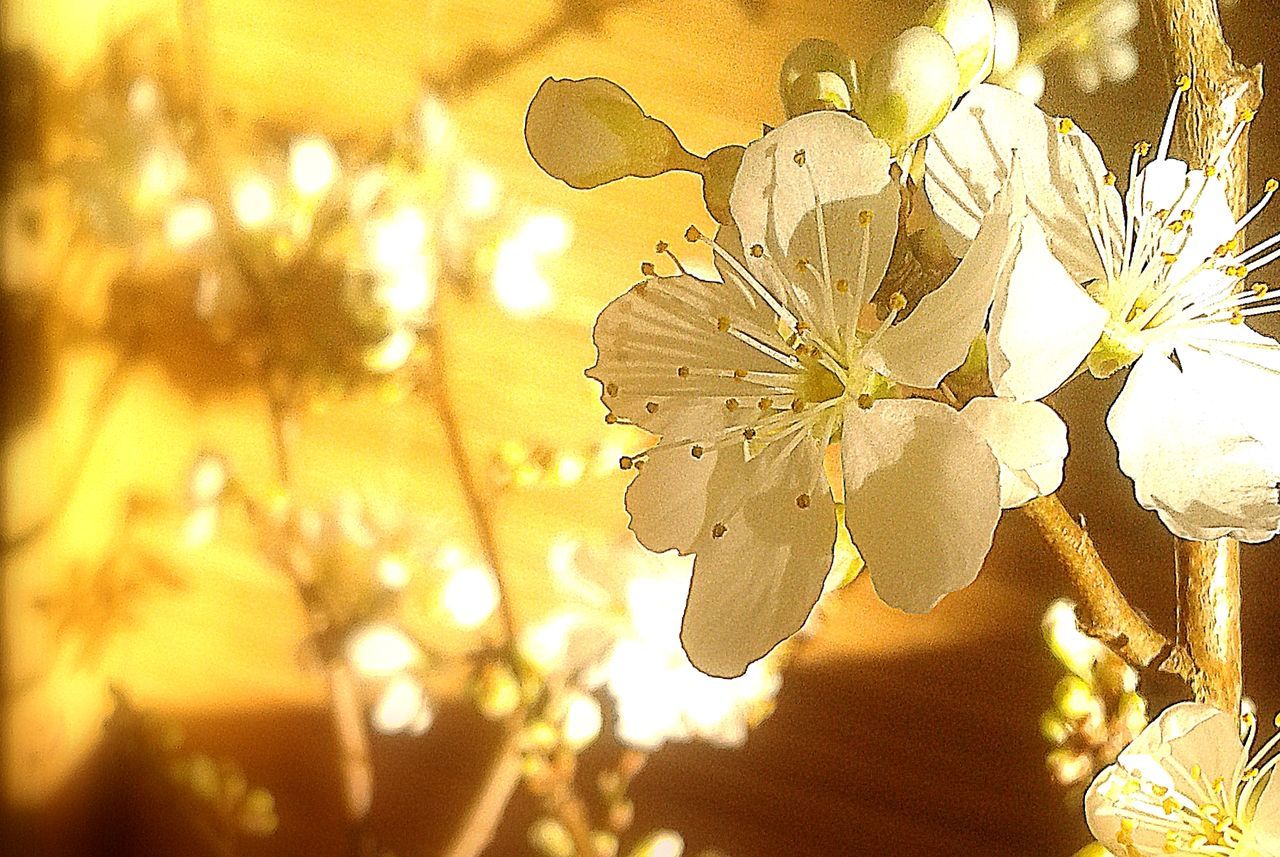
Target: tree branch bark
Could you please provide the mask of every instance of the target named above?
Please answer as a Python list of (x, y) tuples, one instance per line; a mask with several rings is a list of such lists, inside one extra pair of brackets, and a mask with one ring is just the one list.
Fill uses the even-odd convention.
[(1021, 508), (1059, 559), (1070, 579), (1077, 598), (1078, 618), (1083, 631), (1105, 643), (1127, 662), (1139, 670), (1154, 669), (1178, 675), (1191, 682), (1191, 666), (1186, 652), (1173, 644), (1130, 605), (1103, 562), (1087, 532), (1072, 518), (1056, 495), (1049, 495), (1032, 501)]
[[(1216, 0), (1149, 0), (1164, 43), (1167, 62), (1173, 75), (1188, 74), (1194, 81), (1178, 124), (1178, 139), (1192, 167), (1213, 164), (1226, 147), (1238, 124), (1250, 121), (1262, 97), (1262, 67), (1246, 68), (1235, 61), (1225, 39)], [(1185, 643), (1196, 667), (1192, 685), (1197, 699), (1228, 711), (1239, 711), (1242, 692), (1239, 545), (1228, 538), (1205, 542), (1179, 541), (1174, 552), (1179, 574), (1180, 635), (1185, 634)], [(1249, 130), (1247, 123), (1222, 174), (1233, 210), (1238, 218), (1247, 209), (1248, 191), (1247, 155)]]

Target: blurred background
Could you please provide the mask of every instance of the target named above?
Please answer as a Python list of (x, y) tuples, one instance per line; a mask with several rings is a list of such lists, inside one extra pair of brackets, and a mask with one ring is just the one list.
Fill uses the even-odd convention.
[[(3, 762), (7, 853), (147, 855), (581, 853), (583, 838), (602, 854), (1068, 855), (1090, 841), (1079, 809), (1080, 785), (1180, 688), (1154, 683), (1136, 697), (1131, 674), (1072, 634), (1063, 575), (1017, 513), (1006, 515), (983, 576), (924, 618), (884, 608), (843, 550), (810, 632), (729, 688), (692, 675), (673, 644), (688, 563), (645, 555), (627, 532), (618, 459), (644, 439), (603, 422), (589, 329), (599, 309), (639, 278), (639, 264), (692, 223), (711, 230), (697, 176), (680, 173), (577, 192), (541, 173), (524, 148), (524, 110), (544, 77), (609, 77), (701, 155), (783, 121), (776, 70), (799, 39), (830, 38), (860, 60), (922, 13), (924, 2), (819, 3), (760, 0), (319, 3), (315, 0), (12, 0), (4, 6), (4, 227)], [(1114, 167), (1137, 140), (1155, 138), (1172, 88), (1146, 7), (1119, 0), (1013, 4), (1024, 57), (1004, 78), (1089, 131)], [(1062, 498), (1088, 527), (1130, 598), (1167, 631), (1173, 627), (1171, 540), (1119, 475), (1102, 419), (1115, 379), (1057, 393), (1073, 448)], [(1275, 548), (1244, 550), (1246, 691), (1268, 715), (1280, 706), (1280, 601), (1274, 598)], [(1223, 10), (1229, 40), (1246, 64), (1276, 60), (1280, 28), (1270, 0), (1241, 0)], [(1279, 120), (1266, 100), (1252, 133), (1253, 195), (1280, 166)], [(1280, 230), (1280, 217), (1264, 213), (1256, 237)]]

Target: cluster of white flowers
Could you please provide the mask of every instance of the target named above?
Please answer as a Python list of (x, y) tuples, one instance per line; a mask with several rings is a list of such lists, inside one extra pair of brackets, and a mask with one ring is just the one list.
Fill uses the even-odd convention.
[[(1265, 285), (1241, 289), (1247, 275), (1276, 257), (1275, 238), (1244, 251), (1235, 238), (1277, 190), (1270, 180), (1263, 200), (1240, 219), (1232, 216), (1221, 176), (1228, 152), (1196, 170), (1168, 154), (1180, 99), (1191, 83), (1181, 79), (1157, 146), (1136, 146), (1124, 199), (1091, 140), (1068, 119), (1052, 119), (1019, 93), (979, 83), (923, 141), (923, 192), (959, 265), (915, 305), (886, 282), (904, 199), (923, 207), (898, 177), (891, 148), (853, 114), (826, 109), (797, 116), (746, 147), (728, 202), (732, 221), (714, 241), (692, 226), (685, 238), (711, 248), (724, 281), (651, 275), (605, 308), (594, 331), (600, 359), (587, 373), (601, 384), (609, 422), (640, 426), (662, 440), (620, 464), (640, 471), (625, 498), (635, 534), (648, 549), (697, 555), (681, 638), (694, 664), (713, 675), (734, 676), (802, 626), (821, 590), (837, 532), (836, 502), (880, 596), (891, 605), (917, 613), (973, 580), (986, 556), (1000, 511), (1057, 489), (1067, 448), (1064, 425), (1040, 399), (1085, 370), (1100, 378), (1133, 366), (1107, 421), (1140, 501), (1182, 538), (1265, 540), (1280, 528), (1280, 345), (1242, 322), (1273, 307)], [(985, 332), (992, 397), (974, 397), (961, 409), (943, 383)], [(838, 442), (844, 484), (830, 485), (823, 459)], [(1238, 116), (1237, 136), (1253, 117)]]

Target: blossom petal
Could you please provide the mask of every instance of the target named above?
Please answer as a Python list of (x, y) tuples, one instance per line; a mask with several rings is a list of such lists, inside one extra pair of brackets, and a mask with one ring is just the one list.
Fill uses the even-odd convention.
[(818, 111), (791, 119), (746, 148), (730, 198), (730, 210), (746, 250), (744, 262), (753, 275), (786, 301), (793, 313), (830, 341), (840, 341), (836, 329), (856, 323), (857, 312), (885, 275), (896, 237), (900, 191), (889, 179), (889, 147), (874, 136), (863, 122), (839, 111)]
[[(1153, 811), (1148, 794), (1151, 785), (1186, 795), (1203, 794), (1207, 786), (1221, 777), (1229, 794), (1235, 794), (1236, 771), (1243, 770), (1244, 747), (1240, 737), (1240, 724), (1236, 717), (1202, 703), (1184, 702), (1167, 707), (1120, 753), (1116, 764), (1104, 769), (1091, 785), (1086, 795), (1086, 816), (1090, 829), (1101, 842), (1119, 853), (1125, 853), (1120, 841), (1121, 816), (1137, 817), (1139, 823), (1129, 831), (1140, 853), (1161, 854), (1165, 839), (1163, 823), (1144, 824), (1140, 817), (1158, 814), (1157, 823), (1164, 820), (1157, 806)], [(1130, 784), (1136, 778), (1148, 788), (1133, 790)]]
[(1053, 409), (1040, 402), (1019, 402), (1007, 399), (980, 397), (970, 401), (961, 412), (977, 429), (987, 442), (999, 463), (1000, 481), (1000, 501), (1002, 508), (1014, 508), (1057, 490), (1062, 481), (1064, 459), (1068, 453), (1067, 428)]
[(1085, 133), (1072, 126), (1063, 134), (1058, 121), (1046, 115), (1028, 98), (1000, 87), (985, 84), (977, 86), (940, 125), (929, 139), (924, 186), (939, 218), (953, 230), (948, 240), (956, 256), (977, 234), (981, 220), (1008, 175), (1015, 150), (1024, 171), (1031, 210), (1043, 223), (1049, 246), (1078, 283), (1105, 276), (1105, 266), (1090, 229), (1091, 223), (1110, 238), (1111, 255), (1119, 253), (1122, 218), (1119, 192), (1103, 179), (1107, 171), (1097, 147)]
[(1000, 515), (998, 465), (992, 452), (977, 430), (960, 413), (936, 401), (912, 399), (879, 401), (865, 411), (853, 402), (846, 407), (842, 443), (846, 523), (881, 599), (890, 605), (915, 614), (929, 611), (944, 595), (968, 585), (976, 577), (991, 545), (994, 529)]
[(995, 293), (1006, 289), (1013, 265), (1026, 208), (1020, 171), (1015, 171), (1011, 179), (997, 195), (975, 239), (954, 272), (934, 291), (925, 296), (906, 319), (887, 330), (866, 359), (881, 373), (901, 383), (924, 388), (934, 388), (945, 375), (963, 363), (975, 338), (981, 333)]
[(1167, 527), (1179, 537), (1204, 540), (1227, 536), (1254, 543), (1270, 538), (1280, 527), (1280, 437), (1280, 375), (1250, 366), (1232, 357), (1203, 351), (1189, 345), (1168, 351), (1148, 349), (1134, 365), (1122, 391), (1108, 414), (1107, 424), (1118, 446), (1120, 467), (1134, 482), (1135, 495), (1142, 507), (1156, 511)]
[[(1145, 166), (1127, 195), (1126, 204), (1131, 217), (1138, 217), (1160, 231), (1160, 252), (1168, 252), (1176, 256), (1166, 276), (1172, 283), (1194, 272), (1207, 259), (1212, 258), (1216, 249), (1231, 240), (1239, 230), (1229, 202), (1224, 181), (1218, 176), (1208, 176), (1203, 170), (1189, 170), (1187, 164), (1177, 159), (1168, 158), (1155, 160)], [(1176, 219), (1183, 222), (1186, 227), (1175, 232), (1164, 227)], [(1183, 212), (1192, 212), (1185, 218)]]
[[(784, 444), (773, 444), (735, 473), (731, 467), (723, 470), (723, 476), (748, 480), (753, 486), (747, 496), (701, 532), (694, 546), (697, 555), (681, 636), (689, 660), (699, 669), (711, 675), (729, 678), (743, 675), (748, 665), (801, 628), (822, 592), (822, 586), (832, 560), (836, 534), (835, 507), (822, 472), (822, 445), (807, 437), (790, 453)], [(718, 472), (712, 494), (717, 497), (725, 486)], [(651, 475), (647, 467), (640, 479)]]
[[(735, 286), (684, 276), (648, 279), (614, 300), (601, 312), (592, 334), (600, 356), (586, 374), (602, 383), (602, 400), (614, 416), (656, 433), (668, 433), (673, 419), (688, 422), (685, 412), (697, 408), (708, 432), (732, 423), (732, 414), (720, 413), (727, 398), (738, 396), (746, 401), (782, 390), (789, 382), (789, 365), (764, 353), (770, 348), (782, 355), (788, 350), (777, 333), (775, 319), (764, 306), (753, 306)], [(747, 334), (758, 343), (755, 347), (738, 334)], [(686, 432), (697, 427), (685, 424)]]
[(989, 368), (993, 387), (998, 395), (1024, 400), (1035, 400), (1049, 394), (1069, 378), (1098, 340), (1108, 319), (1107, 311), (1081, 288), (1047, 247), (1041, 227), (1033, 218), (1023, 225), (1020, 251), (1012, 269), (1007, 288), (997, 292), (991, 314), (991, 328), (988, 340)]

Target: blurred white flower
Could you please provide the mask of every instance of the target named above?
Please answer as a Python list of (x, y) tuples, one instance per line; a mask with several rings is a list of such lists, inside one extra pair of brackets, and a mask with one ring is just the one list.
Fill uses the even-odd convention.
[(1133, 479), (1138, 502), (1157, 513), (1174, 534), (1191, 539), (1235, 538), (1254, 542), (1271, 538), (1280, 522), (1280, 344), (1242, 324), (1246, 317), (1280, 309), (1264, 285), (1241, 288), (1249, 274), (1279, 257), (1280, 235), (1242, 251), (1235, 236), (1264, 208), (1280, 187), (1270, 179), (1264, 198), (1239, 220), (1232, 214), (1219, 171), (1252, 115), (1238, 117), (1235, 133), (1221, 154), (1198, 170), (1168, 155), (1179, 100), (1191, 81), (1181, 79), (1153, 159), (1143, 165), (1149, 144), (1135, 146), (1124, 199), (1092, 140), (1069, 120), (1048, 118), (1029, 101), (1003, 89), (981, 85), (939, 127), (927, 157), (925, 187), (939, 217), (953, 229), (948, 239), (958, 253), (974, 235), (1017, 156), (1033, 214), (1023, 228), (1021, 249), (1006, 291), (998, 295), (992, 310), (988, 345), (992, 384), (999, 395), (1025, 400), (1042, 398), (1086, 367), (1099, 378), (1133, 366), (1107, 421), (1118, 448), (1121, 469)]
[(389, 676), (403, 672), (417, 660), (418, 650), (414, 643), (399, 629), (389, 624), (380, 623), (363, 627), (354, 633), (347, 642), (347, 657), (358, 674), (363, 677)]
[(695, 669), (680, 646), (678, 634), (689, 577), (689, 561), (673, 556), (648, 556), (638, 553), (630, 564), (635, 573), (626, 590), (627, 621), (596, 675), (614, 700), (617, 715), (616, 734), (623, 743), (650, 751), (669, 741), (705, 740), (719, 745), (736, 746), (745, 742), (749, 728), (769, 712), (782, 680), (770, 658), (752, 664), (742, 676), (730, 679), (710, 677)]
[(396, 676), (385, 684), (371, 712), (372, 723), (375, 729), (384, 734), (408, 733), (418, 735), (427, 731), (434, 719), (434, 711), (424, 689), (419, 682), (409, 676)]
[(625, 496), (633, 531), (648, 549), (697, 555), (681, 638), (695, 665), (712, 675), (735, 676), (804, 624), (831, 567), (837, 514), (822, 462), (830, 440), (841, 439), (846, 522), (882, 600), (907, 611), (922, 612), (974, 579), (986, 555), (1000, 510), (997, 460), (977, 429), (945, 403), (904, 396), (903, 387), (931, 388), (962, 363), (985, 320), (993, 292), (1010, 269), (1023, 207), (1015, 180), (986, 219), (981, 236), (952, 275), (899, 322), (907, 301), (896, 294), (885, 319), (867, 330), (858, 323), (888, 268), (897, 230), (901, 189), (889, 177), (890, 149), (859, 120), (831, 110), (794, 117), (747, 148), (729, 202), (738, 233), (717, 244), (691, 228), (686, 238), (706, 243), (716, 254), (725, 282), (706, 281), (687, 275), (648, 278), (604, 308), (593, 331), (600, 358), (587, 373), (601, 383), (609, 421), (633, 424), (663, 437), (657, 445), (620, 463), (640, 470)]
[(296, 140), (291, 144), (289, 155), (289, 174), (295, 188), (303, 196), (320, 196), (335, 182), (338, 171), (338, 156), (332, 145), (323, 137), (304, 137)]
[(1076, 84), (1086, 93), (1093, 94), (1106, 82), (1121, 83), (1133, 77), (1139, 67), (1139, 57), (1130, 37), (1140, 18), (1137, 0), (1105, 0), (1089, 23), (1067, 46), (1067, 60)]
[(1280, 733), (1252, 753), (1257, 721), (1251, 714), (1240, 718), (1206, 705), (1185, 701), (1164, 710), (1119, 756), (1116, 764), (1101, 771), (1086, 794), (1086, 815), (1093, 834), (1115, 854), (1137, 857), (1166, 857), (1170, 855), (1233, 855), (1237, 857), (1275, 857), (1280, 854), (1280, 789), (1271, 788)]

